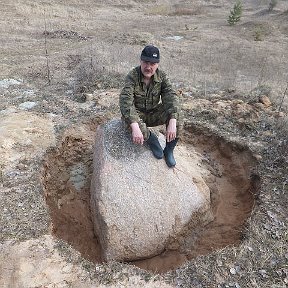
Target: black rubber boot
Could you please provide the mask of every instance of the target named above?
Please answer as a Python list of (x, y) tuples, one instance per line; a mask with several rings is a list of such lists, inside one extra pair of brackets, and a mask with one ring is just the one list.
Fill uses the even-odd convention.
[(147, 143), (149, 146), (154, 156), (158, 159), (162, 159), (164, 154), (163, 155), (163, 150), (160, 144), (156, 135), (150, 132), (150, 135), (148, 139), (147, 138)]
[(166, 146), (163, 152), (164, 152), (165, 160), (168, 167), (174, 167), (176, 164), (175, 157), (174, 159), (173, 151), (178, 141), (178, 138), (175, 139), (169, 142), (166, 142)]

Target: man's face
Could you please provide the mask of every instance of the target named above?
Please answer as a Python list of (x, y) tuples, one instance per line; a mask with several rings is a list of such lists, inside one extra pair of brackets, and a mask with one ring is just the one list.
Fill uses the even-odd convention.
[(150, 79), (155, 73), (159, 65), (159, 63), (155, 63), (141, 60), (141, 71), (145, 78), (146, 78)]

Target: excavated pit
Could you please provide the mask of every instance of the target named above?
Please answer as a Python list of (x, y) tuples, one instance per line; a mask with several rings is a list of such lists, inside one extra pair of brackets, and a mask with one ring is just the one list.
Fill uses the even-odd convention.
[[(205, 180), (210, 189), (214, 220), (207, 225), (196, 229), (191, 239), (187, 238), (184, 245), (175, 250), (165, 251), (160, 255), (147, 259), (135, 261), (132, 263), (141, 268), (151, 271), (161, 273), (178, 267), (185, 262), (199, 255), (204, 255), (228, 245), (236, 245), (240, 243), (244, 233), (246, 220), (250, 216), (254, 203), (254, 197), (257, 193), (260, 180), (259, 176), (253, 172), (256, 164), (251, 151), (237, 143), (228, 142), (219, 136), (215, 135), (207, 130), (200, 129), (191, 124), (185, 126), (182, 142), (186, 147), (201, 155), (202, 163), (211, 173)], [(92, 173), (93, 146), (96, 128), (99, 123), (90, 123), (81, 125), (81, 129), (72, 129), (66, 132), (60, 145), (48, 152), (44, 160), (43, 173), (43, 179), (46, 201), (50, 211), (51, 223), (51, 233), (58, 238), (63, 239), (80, 252), (83, 257), (94, 262), (102, 262), (100, 245), (94, 232), (90, 212), (90, 185)]]

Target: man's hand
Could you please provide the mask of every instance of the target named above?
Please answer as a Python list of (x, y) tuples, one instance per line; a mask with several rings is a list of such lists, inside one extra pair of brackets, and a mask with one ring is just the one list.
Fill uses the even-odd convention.
[(133, 122), (135, 123), (131, 123), (130, 126), (132, 130), (132, 139), (133, 143), (137, 144), (141, 144), (141, 146), (144, 142), (144, 137), (142, 132), (141, 131), (137, 122)]
[(167, 142), (169, 142), (175, 139), (176, 137), (176, 119), (171, 119), (170, 118), (169, 123), (166, 130), (166, 138)]

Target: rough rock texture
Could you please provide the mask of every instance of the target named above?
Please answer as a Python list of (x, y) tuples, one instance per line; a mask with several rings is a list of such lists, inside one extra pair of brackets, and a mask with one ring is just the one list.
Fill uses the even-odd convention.
[[(133, 260), (156, 255), (169, 246), (174, 245), (188, 229), (192, 229), (200, 222), (206, 222), (211, 220), (210, 205), (210, 194), (208, 188), (202, 179), (196, 178), (193, 172), (198, 167), (189, 167), (179, 165), (174, 169), (169, 169), (166, 165), (164, 160), (156, 160), (146, 146), (140, 146), (132, 144), (130, 135), (126, 132), (120, 120), (113, 120), (98, 128), (96, 135), (96, 140), (94, 158), (94, 169), (91, 190), (91, 208), (95, 231), (99, 238), (103, 249), (104, 259), (109, 260)], [(197, 182), (197, 187), (193, 182)]]

